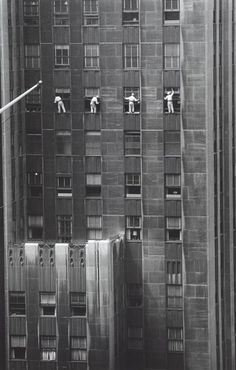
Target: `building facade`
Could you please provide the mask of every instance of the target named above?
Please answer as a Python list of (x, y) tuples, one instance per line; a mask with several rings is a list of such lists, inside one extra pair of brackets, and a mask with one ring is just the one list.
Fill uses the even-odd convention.
[[(6, 369), (84, 369), (213, 370), (235, 370), (235, 264), (234, 260), (235, 240), (235, 11), (234, 0), (12, 0), (1, 3), (2, 104), (42, 80), (42, 87), (30, 94), (2, 118), (3, 162), (4, 252)], [(86, 314), (71, 319), (72, 294), (86, 294)], [(117, 247), (112, 236), (125, 234), (122, 258), (111, 261), (109, 252)], [(75, 266), (70, 265), (71, 252), (78, 254)], [(16, 302), (24, 314), (10, 311)], [(83, 267), (79, 254), (85, 245)], [(106, 272), (106, 264), (119, 266)], [(103, 276), (111, 285), (99, 283)], [(100, 266), (100, 258), (104, 257), (106, 262)], [(94, 106), (90, 104), (92, 97), (96, 97)]]

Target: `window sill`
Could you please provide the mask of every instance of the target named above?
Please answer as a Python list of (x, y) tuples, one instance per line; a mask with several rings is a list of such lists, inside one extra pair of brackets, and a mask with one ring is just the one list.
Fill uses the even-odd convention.
[(91, 113), (93, 112), (88, 111), (84, 111), (84, 114), (88, 115), (86, 114), (97, 115), (98, 115), (102, 112)]
[(100, 67), (95, 68), (97, 67), (90, 67), (92, 68), (88, 67), (84, 67), (84, 71), (100, 71)]
[(129, 115), (138, 115), (141, 113), (139, 112), (124, 112), (124, 114)]

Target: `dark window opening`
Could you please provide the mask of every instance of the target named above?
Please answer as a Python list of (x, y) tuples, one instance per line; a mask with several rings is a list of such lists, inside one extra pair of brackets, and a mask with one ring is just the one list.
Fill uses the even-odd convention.
[(30, 173), (28, 173), (28, 196), (31, 197), (42, 197), (43, 190), (42, 185), (42, 173), (34, 172)]
[(56, 134), (56, 154), (61, 155), (71, 155), (72, 146), (71, 139), (71, 132), (69, 131), (57, 131)]
[(40, 296), (40, 305), (41, 315), (44, 316), (55, 316), (56, 314), (56, 301), (55, 294), (53, 293), (41, 293)]
[(168, 24), (169, 23), (179, 23), (180, 12), (179, 11), (179, 0), (164, 0), (164, 23)]
[(9, 315), (25, 315), (26, 311), (25, 302), (25, 293), (19, 292), (10, 292), (9, 295)]
[(72, 180), (71, 176), (57, 176), (57, 196), (60, 197), (72, 197)]
[(90, 105), (92, 97), (97, 97), (98, 104), (94, 103), (96, 104), (96, 112), (99, 113), (100, 111), (100, 97), (99, 99), (100, 93), (100, 89), (98, 88), (86, 88), (85, 90), (84, 107), (85, 112), (92, 112), (91, 103)]
[(126, 197), (139, 197), (141, 194), (140, 174), (127, 174), (126, 177)]
[(12, 336), (14, 335), (10, 336), (10, 355), (11, 359), (20, 360), (26, 359), (26, 337), (24, 336)]
[(84, 293), (71, 293), (70, 298), (71, 315), (74, 316), (86, 316), (86, 294)]

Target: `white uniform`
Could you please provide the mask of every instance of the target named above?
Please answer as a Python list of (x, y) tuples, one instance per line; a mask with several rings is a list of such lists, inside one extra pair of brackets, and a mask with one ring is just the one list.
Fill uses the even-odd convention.
[(137, 100), (133, 94), (132, 95), (126, 98), (125, 99), (129, 101), (129, 113), (134, 113), (134, 102), (137, 102), (138, 100), (138, 98)]
[(92, 98), (90, 102), (91, 113), (96, 113), (97, 109), (96, 105), (97, 105), (99, 104), (98, 97), (96, 96)]
[(61, 113), (62, 110), (65, 114), (66, 110), (64, 104), (60, 96), (56, 96), (54, 102), (55, 103), (57, 103), (58, 111), (58, 113)]
[(167, 102), (168, 113), (174, 113), (173, 98), (174, 92), (173, 89), (171, 93), (170, 91), (164, 99), (168, 101)]

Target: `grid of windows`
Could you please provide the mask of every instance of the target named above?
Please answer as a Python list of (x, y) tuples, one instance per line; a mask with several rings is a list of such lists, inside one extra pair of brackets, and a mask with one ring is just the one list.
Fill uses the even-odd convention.
[(90, 69), (98, 69), (99, 67), (99, 45), (97, 44), (86, 44), (88, 45), (84, 45), (84, 67)]
[(81, 293), (71, 293), (70, 296), (70, 303), (71, 315), (74, 316), (86, 316), (86, 293), (79, 292)]
[(40, 314), (43, 316), (55, 316), (56, 314), (56, 298), (55, 293), (40, 293)]
[(127, 216), (126, 219), (126, 236), (127, 240), (141, 240), (142, 235), (141, 234), (141, 217), (139, 216)]
[(69, 51), (69, 45), (55, 45), (55, 67), (61, 67), (66, 68), (64, 67), (69, 67), (70, 62)]
[(10, 336), (10, 358), (16, 360), (22, 360), (26, 359), (26, 337), (21, 335), (14, 335)]
[(25, 45), (25, 68), (30, 69), (39, 69), (40, 67), (40, 47), (41, 46), (33, 44), (35, 45)]
[(56, 359), (56, 337), (54, 336), (41, 336), (40, 341), (40, 354), (41, 360), (48, 361), (55, 361)]
[(9, 292), (9, 315), (25, 315), (26, 311), (25, 300), (25, 293), (23, 292)]
[(178, 241), (182, 240), (181, 229), (181, 218), (179, 217), (166, 217), (166, 240), (169, 241)]
[(57, 184), (57, 196), (62, 198), (65, 197), (72, 197), (72, 180), (71, 176), (67, 175), (69, 176), (60, 175), (62, 176), (57, 176), (56, 180)]
[(74, 337), (71, 337), (71, 361), (77, 361), (86, 362), (87, 360), (87, 338), (84, 336), (78, 336)]
[(176, 43), (169, 43), (164, 45), (164, 65), (165, 69), (179, 69), (180, 57), (180, 45)]
[(141, 154), (140, 141), (140, 133), (138, 132), (126, 132), (125, 135), (125, 155), (139, 155)]
[(139, 66), (139, 45), (137, 44), (125, 44), (124, 47), (124, 68), (131, 69), (137, 69)]
[(168, 328), (167, 332), (168, 334), (168, 352), (183, 352), (183, 330), (182, 328), (178, 328), (174, 327), (176, 328)]
[(140, 174), (126, 174), (126, 178), (125, 176), (126, 182), (126, 197), (140, 197), (141, 195), (141, 179)]
[(87, 216), (87, 239), (90, 240), (98, 240), (102, 239), (102, 217), (100, 216)]
[(58, 240), (61, 242), (71, 242), (72, 236), (72, 216), (70, 215), (59, 215), (61, 216), (57, 216), (57, 224), (58, 236)]

